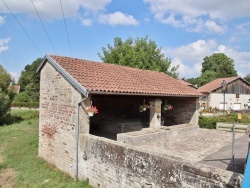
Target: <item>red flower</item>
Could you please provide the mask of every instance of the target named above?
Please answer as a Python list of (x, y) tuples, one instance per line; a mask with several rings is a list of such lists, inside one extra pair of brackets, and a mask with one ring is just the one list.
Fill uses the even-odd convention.
[(90, 106), (92, 107), (87, 107), (85, 108), (86, 112), (91, 112), (95, 114), (98, 114), (98, 109), (94, 106)]

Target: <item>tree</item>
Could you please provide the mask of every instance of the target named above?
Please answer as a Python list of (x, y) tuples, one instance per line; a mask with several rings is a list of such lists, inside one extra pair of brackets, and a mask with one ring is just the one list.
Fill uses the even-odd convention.
[(218, 78), (228, 77), (237, 76), (237, 72), (234, 67), (234, 60), (226, 56), (225, 54), (221, 53), (214, 53), (214, 54), (208, 57), (207, 56), (203, 59), (204, 61), (202, 64), (202, 71), (201, 69), (202, 74), (206, 72), (207, 71), (211, 71), (216, 73)]
[(0, 89), (1, 87), (2, 91), (6, 91), (7, 90), (9, 86), (12, 81), (10, 74), (4, 69), (2, 65), (0, 65)]
[(197, 80), (197, 85), (200, 86), (205, 85), (205, 84), (210, 82), (216, 79), (217, 77), (218, 79), (218, 74), (216, 72), (209, 70), (207, 70), (202, 74), (201, 75)]
[(0, 65), (0, 125), (3, 124), (5, 119), (9, 112), (11, 105), (12, 99), (13, 101), (14, 94), (10, 87), (9, 87), (11, 82), (13, 81), (11, 78), (10, 74), (4, 69), (2, 65)]
[(42, 60), (42, 58), (38, 58), (30, 65), (26, 65), (24, 69), (21, 73), (18, 83), (20, 86), (20, 94), (15, 96), (14, 101), (15, 102), (38, 102), (39, 100), (40, 79), (40, 75), (37, 73), (36, 72), (37, 67), (39, 66)]
[(250, 82), (250, 72), (248, 75), (244, 77), (245, 80), (249, 82)]
[(106, 48), (102, 47), (103, 55), (99, 53), (98, 54), (102, 61), (108, 63), (122, 65), (137, 68), (157, 71), (159, 72), (163, 72), (177, 79), (178, 75), (177, 71), (178, 67), (171, 66), (171, 61), (169, 58), (165, 58), (164, 54), (161, 52), (161, 48), (158, 48), (155, 41), (149, 40), (148, 41), (148, 37), (135, 39), (129, 38), (123, 42), (121, 38), (117, 37), (114, 40), (114, 44), (112, 47), (109, 43)]

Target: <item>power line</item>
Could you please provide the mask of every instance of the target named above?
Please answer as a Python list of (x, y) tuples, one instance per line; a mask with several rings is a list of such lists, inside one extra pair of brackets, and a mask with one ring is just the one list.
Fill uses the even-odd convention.
[(6, 1), (2, 0), (5, 5), (8, 9), (17, 22), (20, 26), (31, 41), (36, 48), (40, 53), (42, 55), (43, 57), (43, 55), (39, 48), (38, 47), (34, 42), (30, 36), (26, 31), (19, 21), (11, 10), (5, 2)]
[(41, 23), (48, 38), (56, 54), (57, 54), (57, 53), (53, 44), (51, 40), (45, 27), (39, 14), (34, 4), (33, 0), (31, 0), (31, 1), (36, 12), (39, 18)]
[(72, 51), (69, 38), (68, 32), (65, 19), (63, 8), (61, 0), (60, 0), (61, 8), (63, 16), (65, 28), (67, 35), (68, 42), (71, 54), (71, 58), (73, 56), (72, 53)]

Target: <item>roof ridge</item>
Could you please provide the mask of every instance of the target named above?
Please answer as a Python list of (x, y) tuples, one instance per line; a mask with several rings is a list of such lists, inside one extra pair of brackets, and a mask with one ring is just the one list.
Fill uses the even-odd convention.
[[(100, 93), (100, 92), (105, 94), (114, 93), (124, 94), (129, 93), (134, 95), (141, 94), (139, 95), (183, 96), (199, 96), (204, 95), (200, 93), (200, 92), (193, 88), (184, 84), (180, 84), (176, 79), (171, 77), (165, 73), (161, 72), (135, 68), (122, 65), (112, 64), (108, 63), (104, 63), (82, 59), (74, 58), (65, 56), (51, 55), (47, 55), (43, 63), (49, 62), (53, 64), (54, 62), (64, 69), (66, 73), (67, 73), (73, 78), (67, 80), (76, 80), (75, 86), (81, 85), (83, 87), (82, 90), (88, 93)], [(44, 65), (40, 65), (38, 71), (42, 66)], [(54, 66), (56, 69), (58, 68)]]

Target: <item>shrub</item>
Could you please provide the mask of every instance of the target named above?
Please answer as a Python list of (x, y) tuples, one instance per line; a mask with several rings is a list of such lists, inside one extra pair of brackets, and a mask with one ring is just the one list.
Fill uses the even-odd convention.
[(238, 122), (244, 124), (250, 124), (250, 119), (249, 115), (242, 115), (242, 119), (240, 120), (237, 119), (238, 114), (236, 113), (232, 113), (232, 114), (217, 116), (208, 116), (210, 117), (200, 116), (199, 119), (199, 124), (201, 128), (215, 129), (216, 127), (216, 123), (219, 122), (236, 123)]
[(214, 129), (216, 128), (216, 122), (217, 122), (215, 118), (213, 117), (208, 117), (200, 116), (199, 120), (199, 124), (201, 128)]
[(37, 102), (12, 102), (11, 107), (17, 107), (22, 108), (20, 107), (31, 108), (29, 109), (34, 108), (39, 108), (39, 103)]
[(5, 120), (6, 116), (7, 116), (10, 108), (11, 103), (11, 99), (9, 95), (1, 91), (1, 88), (0, 91), (0, 102), (1, 100), (0, 105), (0, 124), (3, 124)]

